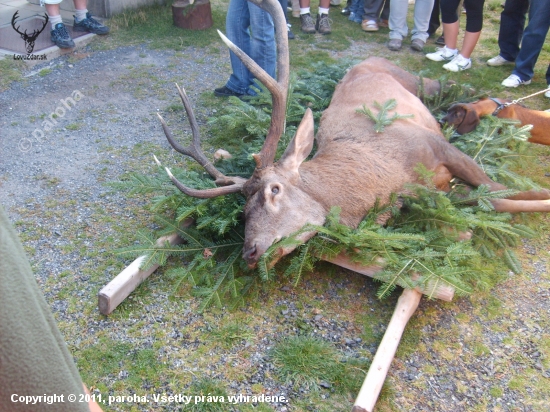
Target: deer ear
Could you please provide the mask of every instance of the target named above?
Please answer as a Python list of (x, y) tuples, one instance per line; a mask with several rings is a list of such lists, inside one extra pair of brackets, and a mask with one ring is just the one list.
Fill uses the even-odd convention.
[(314, 138), (314, 123), (312, 111), (308, 108), (305, 113), (303, 118), (294, 136), (278, 163), (286, 169), (293, 170), (297, 170), (302, 162), (307, 158), (313, 148)]

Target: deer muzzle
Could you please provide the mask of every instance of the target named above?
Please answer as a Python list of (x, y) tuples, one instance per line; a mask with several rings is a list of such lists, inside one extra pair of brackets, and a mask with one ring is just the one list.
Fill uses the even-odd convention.
[(256, 245), (248, 246), (247, 247), (246, 243), (243, 249), (243, 258), (247, 263), (249, 268), (253, 269), (257, 264), (260, 256), (262, 255), (258, 253), (258, 251)]

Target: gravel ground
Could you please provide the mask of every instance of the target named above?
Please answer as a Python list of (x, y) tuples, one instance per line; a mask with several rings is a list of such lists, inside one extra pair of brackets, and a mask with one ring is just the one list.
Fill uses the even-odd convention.
[[(103, 339), (126, 343), (137, 349), (154, 349), (172, 377), (152, 386), (139, 388), (123, 386), (129, 372), (123, 368), (102, 378), (102, 384), (132, 392), (174, 393), (178, 387), (178, 373), (188, 373), (178, 388), (182, 393), (194, 375), (223, 379), (230, 393), (255, 394), (261, 386), (263, 393), (288, 396), (290, 403), (273, 405), (273, 410), (349, 410), (354, 397), (339, 405), (328, 383), (317, 397), (327, 407), (307, 406), (300, 402), (310, 391), (278, 383), (267, 352), (281, 337), (303, 329), (332, 342), (346, 356), (371, 359), (378, 343), (365, 337), (366, 325), (379, 340), (391, 315), (396, 296), (379, 303), (374, 294), (375, 284), (353, 273), (334, 269), (331, 277), (321, 274), (308, 276), (298, 289), (281, 287), (235, 314), (214, 313), (196, 314), (194, 299), (172, 297), (168, 284), (159, 275), (140, 288), (119, 313), (107, 318), (97, 313), (96, 292), (124, 267), (124, 261), (113, 257), (112, 249), (129, 244), (123, 235), (135, 225), (150, 224), (143, 199), (129, 198), (103, 185), (135, 169), (147, 170), (151, 165), (150, 146), (170, 161), (170, 152), (155, 115), (177, 101), (173, 81), (184, 84), (192, 101), (197, 102), (201, 93), (222, 85), (229, 69), (226, 51), (215, 54), (190, 48), (179, 53), (151, 50), (143, 46), (95, 52), (91, 47), (75, 56), (60, 58), (41, 66), (0, 94), (0, 201), (18, 230), (28, 252), (39, 283), (77, 360), (88, 347), (100, 347)], [(522, 256), (526, 274), (506, 281), (497, 290), (448, 303), (423, 300), (405, 339), (408, 349), (394, 360), (379, 410), (416, 411), (544, 411), (550, 410), (550, 298), (547, 240), (524, 242)], [(248, 319), (254, 338), (244, 339), (229, 350), (208, 346), (208, 332), (233, 319)], [(173, 406), (134, 404), (117, 404), (105, 410), (176, 410)], [(195, 104), (199, 123), (204, 123), (213, 110)], [(58, 115), (51, 130), (46, 130), (43, 122), (56, 110)], [(72, 96), (82, 97), (65, 111), (62, 101)], [(209, 350), (190, 363), (189, 353)], [(244, 378), (230, 374), (233, 369), (244, 371)], [(365, 46), (355, 45), (355, 50), (364, 50)]]

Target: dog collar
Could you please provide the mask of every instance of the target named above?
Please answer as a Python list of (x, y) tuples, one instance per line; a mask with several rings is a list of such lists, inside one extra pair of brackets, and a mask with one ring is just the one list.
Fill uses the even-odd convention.
[(489, 99), (496, 103), (498, 105), (492, 114), (493, 116), (497, 116), (500, 111), (506, 107), (505, 104), (504, 104), (500, 101), (498, 99), (489, 97)]

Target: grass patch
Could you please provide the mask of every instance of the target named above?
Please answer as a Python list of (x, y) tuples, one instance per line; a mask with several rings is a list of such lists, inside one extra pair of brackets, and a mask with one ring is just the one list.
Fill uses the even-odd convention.
[[(275, 345), (270, 354), (280, 380), (286, 384), (290, 384), (296, 388), (304, 388), (308, 390), (318, 391), (323, 387), (327, 389), (333, 386), (336, 392), (341, 393), (353, 392), (359, 388), (365, 373), (356, 367), (360, 366), (350, 359), (343, 360), (342, 355), (328, 342), (318, 338), (310, 336), (299, 335), (286, 338)], [(365, 361), (361, 366), (365, 367)]]
[(157, 381), (165, 369), (165, 365), (157, 359), (158, 353), (152, 349), (135, 349), (134, 345), (105, 338), (101, 338), (98, 343), (90, 346), (77, 353), (77, 363), (83, 377), (84, 381), (93, 382), (100, 391), (106, 393), (111, 387), (110, 381), (118, 379), (117, 385), (119, 389), (127, 385), (137, 391), (143, 389), (147, 382)]
[(12, 82), (22, 80), (22, 71), (26, 65), (21, 61), (12, 60), (8, 58), (3, 58), (5, 59), (0, 59), (0, 92), (6, 89)]

